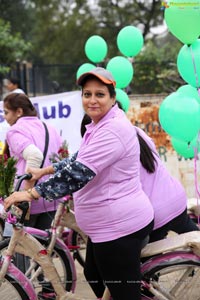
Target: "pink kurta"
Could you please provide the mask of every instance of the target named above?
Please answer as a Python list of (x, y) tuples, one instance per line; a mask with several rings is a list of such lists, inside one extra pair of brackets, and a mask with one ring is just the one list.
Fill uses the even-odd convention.
[(154, 143), (149, 136), (146, 135), (142, 129), (136, 127), (137, 131), (140, 135), (148, 144), (155, 154), (154, 156), (157, 162), (155, 172), (150, 174), (141, 166), (141, 178), (142, 188), (149, 198), (153, 206), (155, 215), (154, 220), (154, 229), (159, 228), (167, 223), (182, 213), (186, 209), (187, 203), (187, 197), (184, 188), (178, 180), (171, 176), (164, 164), (159, 157)]
[[(7, 133), (6, 139), (9, 146), (11, 156), (15, 156), (18, 160), (17, 167), (17, 174), (21, 175), (25, 173), (26, 162), (23, 157), (22, 154), (25, 148), (31, 144), (33, 144), (40, 149), (42, 153), (44, 152), (45, 142), (45, 129), (43, 123), (36, 117), (20, 117), (15, 124), (10, 127)], [(49, 160), (49, 156), (53, 153), (57, 153), (60, 146), (61, 146), (62, 142), (61, 138), (55, 129), (51, 126), (47, 125), (49, 133), (49, 143), (48, 150), (44, 164), (44, 168), (45, 167), (51, 164)], [(31, 214), (41, 213), (42, 212), (55, 210), (57, 206), (57, 201), (49, 202), (40, 198), (39, 201), (31, 201)], [(43, 181), (48, 177), (44, 176), (39, 182)]]
[(115, 105), (95, 126), (94, 122), (87, 126), (87, 130), (82, 141), (78, 154), (77, 161), (82, 163), (95, 172), (96, 175), (93, 180), (74, 194), (74, 199), (76, 219), (81, 229), (91, 238), (93, 242), (103, 242), (117, 239), (137, 231), (149, 224), (153, 218), (153, 208), (148, 198), (142, 189), (140, 181), (140, 149), (135, 129), (122, 111)]

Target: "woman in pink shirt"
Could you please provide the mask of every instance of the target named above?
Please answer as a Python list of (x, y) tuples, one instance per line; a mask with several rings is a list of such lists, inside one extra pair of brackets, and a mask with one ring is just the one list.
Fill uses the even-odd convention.
[[(36, 109), (26, 95), (22, 93), (11, 93), (3, 99), (4, 113), (4, 117), (10, 126), (6, 136), (8, 147), (10, 154), (18, 159), (16, 167), (17, 167), (17, 174), (21, 175), (25, 173), (29, 167), (40, 167), (43, 160), (43, 157), (45, 145), (45, 130), (43, 122), (38, 118)], [(58, 201), (50, 202), (45, 201), (43, 197), (41, 197), (36, 201), (31, 203), (30, 211), (30, 215), (25, 222), (25, 225), (45, 230), (50, 228), (53, 219), (55, 214), (58, 203)], [(51, 164), (49, 157), (52, 153), (57, 153), (62, 143), (61, 138), (54, 127), (46, 125), (48, 130), (49, 138), (46, 157), (43, 163), (45, 167)], [(28, 266), (28, 259), (24, 259), (21, 255), (16, 255), (16, 262), (18, 267), (25, 272), (24, 265)], [(51, 294), (52, 288), (51, 284), (46, 282), (43, 286), (41, 293), (43, 295)], [(27, 189), (27, 190), (33, 187), (35, 183), (30, 181), (26, 181), (22, 188)], [(6, 230), (4, 231), (5, 235), (9, 235), (9, 231), (6, 224)], [(41, 182), (48, 178), (48, 176), (44, 176), (39, 182)], [(39, 280), (44, 281), (43, 276), (40, 276)]]
[(71, 159), (67, 159), (50, 167), (37, 170), (32, 169), (33, 179), (37, 179), (47, 173), (55, 174), (45, 182), (38, 184), (29, 192), (25, 191), (14, 193), (5, 200), (5, 209), (12, 204), (26, 198), (30, 201), (42, 196), (50, 200), (73, 193), (76, 218), (78, 225), (89, 237), (87, 251), (92, 251), (99, 272), (115, 300), (141, 300), (140, 289), (140, 252), (144, 240), (153, 228), (153, 208), (148, 198), (142, 189), (140, 181), (140, 149), (136, 130), (127, 118), (125, 114), (115, 103), (115, 82), (110, 71), (98, 67), (89, 72), (83, 74), (78, 78), (78, 83), (82, 88), (82, 101), (84, 110), (92, 118), (92, 123), (88, 125), (77, 156)]
[[(25, 173), (28, 167), (40, 167), (43, 159), (43, 154), (45, 146), (45, 129), (42, 121), (38, 118), (36, 110), (29, 98), (24, 94), (16, 93), (12, 93), (5, 97), (3, 101), (4, 117), (10, 127), (7, 132), (6, 139), (11, 156), (17, 157), (17, 174), (21, 175)], [(26, 225), (41, 229), (45, 229), (49, 228), (57, 207), (57, 202), (47, 202), (42, 197), (36, 202), (31, 203), (30, 213), (30, 217)], [(53, 152), (57, 153), (62, 143), (61, 138), (57, 132), (56, 129), (51, 126), (47, 125), (49, 137), (48, 149), (44, 163), (44, 167), (51, 165), (49, 157)], [(25, 189), (33, 188), (34, 183), (30, 181), (26, 181), (23, 187)], [(48, 176), (41, 178), (40, 182), (44, 181)]]
[[(140, 177), (143, 190), (146, 193), (150, 200), (154, 209), (154, 228), (149, 237), (149, 242), (153, 242), (165, 238), (170, 230), (179, 234), (182, 233), (199, 230), (197, 226), (190, 218), (187, 214), (187, 197), (184, 189), (181, 183), (176, 178), (172, 177), (163, 163), (160, 158), (154, 143), (152, 140), (142, 129), (135, 127), (140, 146)], [(84, 274), (96, 296), (100, 297), (103, 293), (105, 289), (105, 285), (95, 265), (93, 252), (88, 250), (84, 268)], [(81, 135), (84, 136), (87, 125), (91, 123), (91, 118), (85, 114), (81, 124)], [(117, 101), (120, 108), (123, 109), (118, 101)]]
[(199, 230), (197, 226), (187, 214), (187, 196), (184, 188), (180, 182), (170, 174), (166, 167), (160, 158), (153, 141), (142, 129), (135, 127), (137, 132), (140, 143), (141, 155), (140, 154), (141, 160), (140, 176), (143, 189), (149, 198), (154, 209), (154, 228), (150, 236), (150, 242), (156, 241), (165, 238), (170, 230), (179, 234), (192, 231)]

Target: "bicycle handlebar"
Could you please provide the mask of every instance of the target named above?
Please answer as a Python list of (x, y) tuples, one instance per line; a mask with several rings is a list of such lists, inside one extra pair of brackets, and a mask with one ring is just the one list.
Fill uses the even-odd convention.
[(18, 181), (15, 186), (15, 191), (19, 191), (21, 185), (24, 180), (30, 180), (32, 178), (32, 174), (29, 173), (27, 174), (17, 176)]
[[(25, 217), (29, 208), (29, 203), (27, 201), (23, 201), (18, 204), (17, 207), (15, 205), (11, 205), (11, 207), (9, 207), (7, 211), (10, 211), (11, 214), (15, 216), (19, 219), (19, 223), (22, 224), (24, 223)], [(18, 181), (17, 182), (15, 186), (15, 191), (19, 191), (21, 185), (24, 180), (30, 180), (32, 178), (32, 174), (28, 173), (30, 174), (26, 174), (17, 176)], [(19, 213), (19, 208), (21, 211), (21, 213)]]

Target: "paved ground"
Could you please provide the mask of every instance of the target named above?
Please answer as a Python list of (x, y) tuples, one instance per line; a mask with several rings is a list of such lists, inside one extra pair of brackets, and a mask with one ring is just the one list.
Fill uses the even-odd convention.
[(96, 297), (92, 291), (90, 287), (86, 281), (84, 276), (83, 274), (83, 270), (81, 266), (75, 260), (75, 263), (77, 271), (77, 284), (76, 288), (75, 293), (78, 297), (83, 298), (89, 300), (95, 300), (96, 298)]

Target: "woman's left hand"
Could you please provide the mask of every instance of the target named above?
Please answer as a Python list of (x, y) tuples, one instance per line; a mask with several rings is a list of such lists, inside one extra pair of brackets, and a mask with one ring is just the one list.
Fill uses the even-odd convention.
[(4, 207), (6, 211), (12, 204), (16, 204), (20, 202), (26, 201), (30, 202), (32, 199), (28, 192), (26, 191), (18, 191), (20, 192), (15, 192), (5, 199), (4, 200)]

